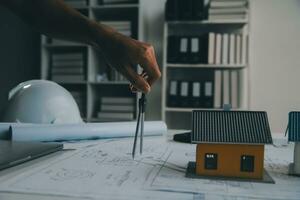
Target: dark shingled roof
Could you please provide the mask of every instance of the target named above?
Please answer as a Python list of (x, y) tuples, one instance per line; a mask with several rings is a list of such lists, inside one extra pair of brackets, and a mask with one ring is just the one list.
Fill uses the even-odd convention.
[(294, 142), (299, 142), (300, 140), (300, 112), (290, 112), (289, 115), (288, 134), (288, 140)]
[(241, 111), (223, 111), (201, 110), (194, 110), (192, 113), (192, 126), (191, 143), (225, 143), (248, 144), (272, 144), (272, 138), (267, 116), (267, 112)]

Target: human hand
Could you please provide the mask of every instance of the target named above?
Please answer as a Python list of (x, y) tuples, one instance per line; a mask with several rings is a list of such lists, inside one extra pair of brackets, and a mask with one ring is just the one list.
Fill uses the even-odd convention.
[[(152, 84), (161, 77), (161, 73), (158, 66), (153, 46), (147, 43), (135, 40), (119, 33), (107, 26), (101, 25), (104, 30), (101, 34), (105, 33), (105, 39), (101, 38), (99, 46), (110, 64), (120, 73), (126, 77), (130, 82), (133, 87), (131, 87), (132, 91), (141, 91), (147, 94), (151, 89)], [(144, 72), (140, 75), (135, 71), (136, 65), (140, 65)]]

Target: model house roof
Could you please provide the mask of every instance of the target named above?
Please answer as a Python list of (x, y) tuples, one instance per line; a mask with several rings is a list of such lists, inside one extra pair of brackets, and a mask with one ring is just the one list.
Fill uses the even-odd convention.
[(249, 144), (272, 144), (272, 138), (267, 116), (267, 112), (243, 111), (223, 111), (201, 110), (194, 110), (192, 113), (192, 126), (191, 143), (226, 143)]
[(289, 115), (288, 132), (288, 139), (289, 141), (298, 142), (300, 141), (300, 112), (290, 112)]

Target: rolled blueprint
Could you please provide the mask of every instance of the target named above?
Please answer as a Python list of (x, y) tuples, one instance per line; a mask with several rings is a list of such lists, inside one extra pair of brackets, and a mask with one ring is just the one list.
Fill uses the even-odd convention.
[(20, 127), (29, 126), (34, 126), (34, 124), (26, 123), (0, 123), (0, 139), (5, 140), (9, 140), (11, 139), (11, 135), (10, 126), (12, 126), (16, 127), (16, 126)]
[(0, 139), (10, 139), (11, 137), (9, 131), (10, 124), (8, 123), (0, 123)]
[[(133, 137), (135, 133), (136, 126), (136, 122), (110, 122), (106, 123), (90, 123), (68, 124), (47, 124), (31, 125), (23, 126), (11, 124), (11, 128), (12, 140), (17, 141), (55, 141), (76, 140), (99, 139), (112, 138), (129, 137)], [(147, 121), (144, 125), (144, 136), (151, 136), (162, 135), (167, 132), (167, 127), (165, 123), (161, 121)]]

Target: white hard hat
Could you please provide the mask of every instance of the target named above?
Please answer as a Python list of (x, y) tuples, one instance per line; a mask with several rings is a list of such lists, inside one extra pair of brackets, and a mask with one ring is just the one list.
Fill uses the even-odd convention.
[(43, 80), (32, 80), (21, 83), (10, 91), (9, 96), (9, 100), (7, 108), (5, 109), (3, 121), (6, 122), (38, 123), (50, 124), (51, 123), (81, 123), (82, 121), (78, 107), (74, 99), (70, 93), (66, 89), (54, 82)]

